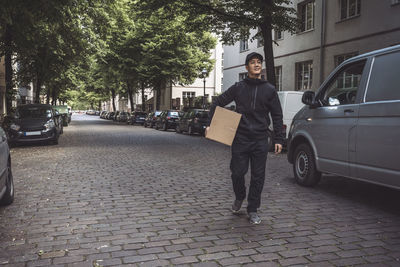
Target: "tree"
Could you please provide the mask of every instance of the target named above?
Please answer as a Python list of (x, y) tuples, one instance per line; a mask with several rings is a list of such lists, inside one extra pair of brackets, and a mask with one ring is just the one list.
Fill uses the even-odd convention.
[[(261, 38), (264, 44), (264, 52), (266, 65), (266, 69), (268, 80), (275, 85), (275, 80), (273, 46), (272, 30), (295, 32), (297, 29), (298, 22), (295, 16), (295, 10), (290, 7), (291, 0), (194, 0), (185, 0), (181, 1), (175, 0), (148, 0), (146, 7), (148, 11), (161, 7), (173, 9), (178, 13), (182, 10), (192, 13), (192, 17), (197, 17), (202, 14), (206, 17), (206, 21), (213, 31), (219, 35), (224, 43), (231, 44), (244, 38), (249, 39), (250, 29), (257, 29), (257, 33), (253, 38)], [(190, 21), (188, 22), (198, 26), (198, 23)]]
[[(142, 62), (138, 71), (148, 83), (152, 85), (157, 96), (156, 105), (156, 109), (160, 109), (160, 101), (161, 91), (170, 83), (190, 84), (196, 79), (203, 68), (211, 70), (213, 62), (210, 58), (210, 50), (216, 46), (216, 39), (202, 27), (194, 27), (186, 22), (191, 14), (185, 11), (179, 12), (162, 7), (153, 10), (149, 16), (145, 16), (143, 12), (146, 2), (142, 5), (137, 5), (138, 9), (136, 15), (136, 29), (135, 38), (141, 41), (141, 51)], [(191, 21), (199, 23), (206, 18), (203, 16), (191, 19)]]

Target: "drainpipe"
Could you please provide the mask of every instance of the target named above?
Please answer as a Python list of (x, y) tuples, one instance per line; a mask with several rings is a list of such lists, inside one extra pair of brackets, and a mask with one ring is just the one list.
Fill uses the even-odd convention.
[(326, 0), (322, 0), (322, 8), (321, 27), (321, 34), (320, 53), (320, 72), (319, 83), (320, 85), (323, 83), (324, 79), (324, 67), (325, 59), (324, 57), (325, 53), (325, 49), (326, 21)]

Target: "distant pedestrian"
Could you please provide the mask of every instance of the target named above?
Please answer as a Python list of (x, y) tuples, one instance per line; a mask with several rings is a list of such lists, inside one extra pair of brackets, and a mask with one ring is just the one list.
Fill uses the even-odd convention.
[(209, 126), (217, 105), (223, 107), (235, 100), (236, 106), (236, 111), (242, 115), (231, 149), (232, 155), (230, 166), (235, 199), (232, 206), (232, 212), (237, 213), (240, 211), (243, 201), (246, 197), (246, 190), (244, 177), (248, 170), (249, 162), (251, 167), (251, 175), (250, 186), (247, 201), (248, 201), (247, 212), (250, 223), (255, 224), (259, 224), (261, 220), (256, 211), (260, 206), (260, 201), (265, 179), (265, 172), (268, 149), (268, 140), (267, 131), (270, 123), (269, 114), (271, 115), (274, 131), (275, 154), (281, 153), (283, 141), (283, 135), (282, 130), (283, 124), (281, 107), (277, 92), (274, 86), (270, 83), (261, 79), (262, 66), (263, 56), (254, 52), (248, 54), (245, 61), (245, 66), (248, 73), (248, 77), (242, 81), (236, 83), (226, 91), (215, 99), (211, 106), (208, 125)]

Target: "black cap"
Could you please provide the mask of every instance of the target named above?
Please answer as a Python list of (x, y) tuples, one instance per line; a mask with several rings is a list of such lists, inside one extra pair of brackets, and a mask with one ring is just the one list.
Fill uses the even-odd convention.
[(261, 54), (254, 52), (249, 53), (246, 57), (245, 64), (246, 65), (248, 65), (249, 61), (253, 58), (257, 58), (261, 60), (262, 62), (263, 60), (263, 56)]

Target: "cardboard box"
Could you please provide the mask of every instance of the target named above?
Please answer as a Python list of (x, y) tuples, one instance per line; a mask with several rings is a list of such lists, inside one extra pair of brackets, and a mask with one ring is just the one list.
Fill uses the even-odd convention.
[(221, 107), (217, 106), (211, 122), (209, 130), (207, 132), (206, 138), (231, 146), (235, 136), (241, 118), (241, 114), (237, 113)]

